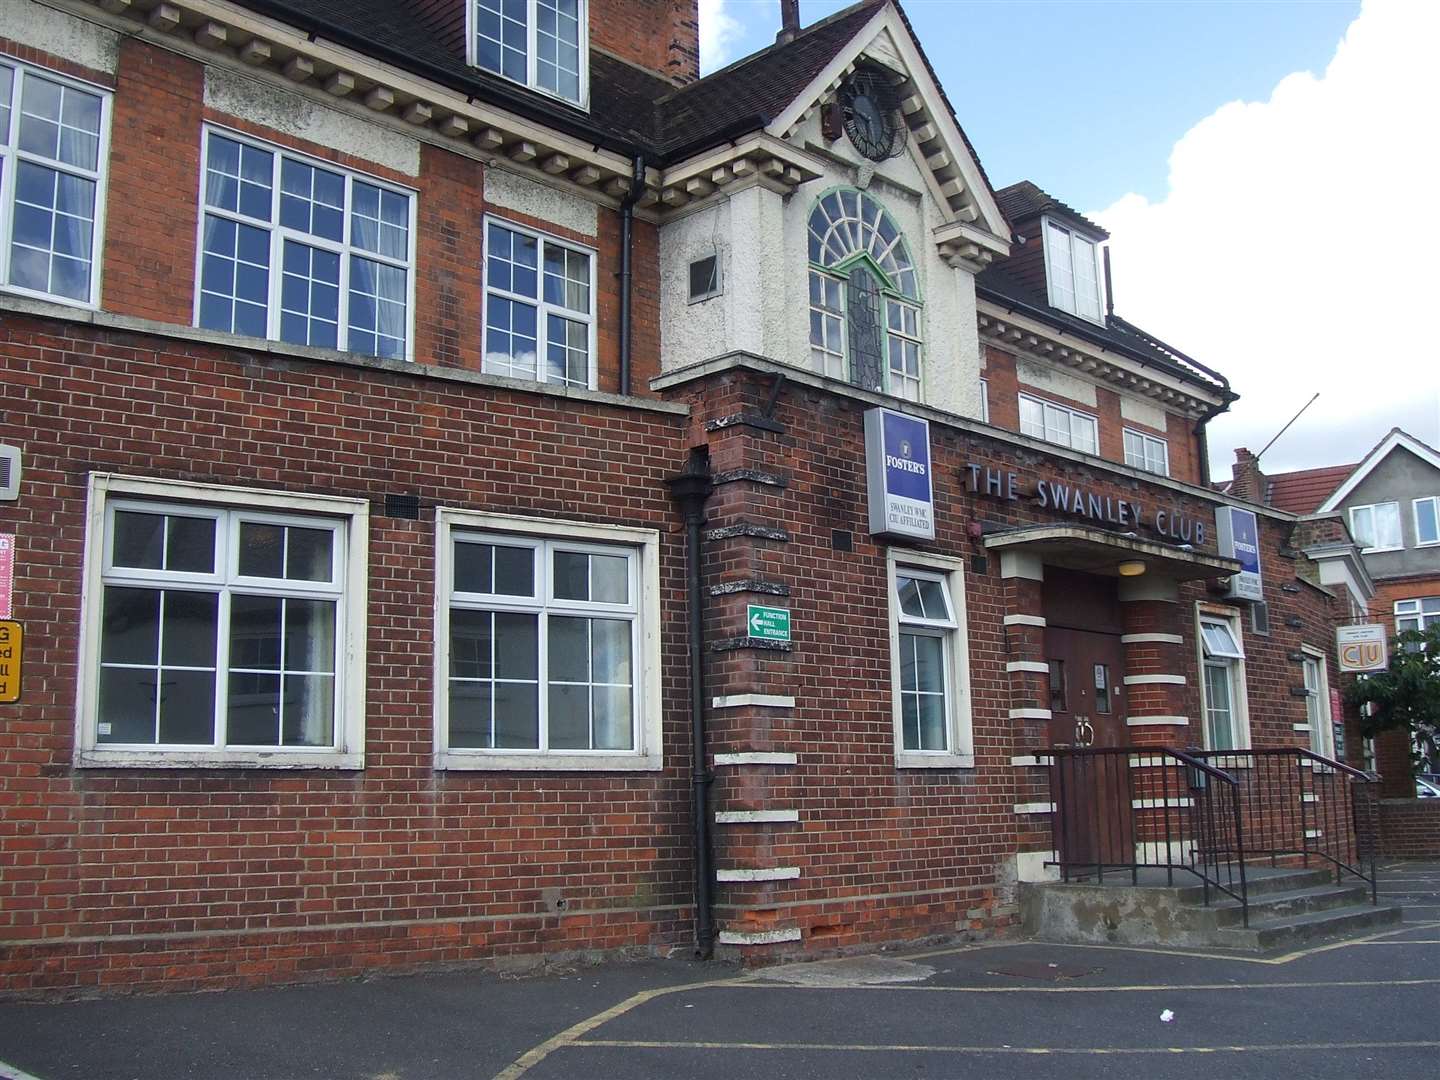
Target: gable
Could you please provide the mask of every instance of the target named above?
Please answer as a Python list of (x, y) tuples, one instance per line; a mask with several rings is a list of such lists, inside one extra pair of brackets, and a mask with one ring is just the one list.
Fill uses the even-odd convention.
[(1387, 501), (1440, 493), (1440, 453), (1397, 428), (1392, 430), (1365, 458), (1319, 508), (1320, 512), (1331, 511), (1341, 506), (1364, 505), (1373, 501)]
[(1010, 230), (978, 158), (958, 122), (910, 26), (893, 3), (875, 6), (872, 16), (854, 32), (804, 90), (771, 122), (766, 131), (780, 138), (790, 138), (802, 123), (833, 99), (846, 76), (860, 64), (869, 61), (889, 71), (895, 79), (904, 123), (909, 131), (908, 150), (921, 169), (934, 200), (942, 210), (953, 233), (957, 253), (981, 266), (1008, 252)]

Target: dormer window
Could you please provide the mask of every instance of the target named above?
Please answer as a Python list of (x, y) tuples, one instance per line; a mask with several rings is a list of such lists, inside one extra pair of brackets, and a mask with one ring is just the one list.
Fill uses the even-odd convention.
[(470, 0), (469, 62), (474, 66), (526, 86), (581, 106), (585, 103), (588, 87), (588, 39), (587, 0)]
[(1098, 250), (1094, 242), (1075, 231), (1047, 218), (1044, 229), (1044, 237), (1050, 305), (1098, 324), (1103, 324), (1097, 262)]
[(811, 212), (808, 231), (811, 358), (816, 371), (872, 391), (885, 392), (917, 402), (922, 398), (921, 314), (916, 271), (903, 235), (880, 203), (866, 193), (840, 188), (821, 197)]

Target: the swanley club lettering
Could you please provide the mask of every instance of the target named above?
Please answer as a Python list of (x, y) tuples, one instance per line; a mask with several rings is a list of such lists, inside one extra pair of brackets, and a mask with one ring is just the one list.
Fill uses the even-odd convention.
[(1041, 478), (1031, 490), (1023, 487), (1017, 474), (969, 462), (967, 469), (967, 486), (972, 493), (1009, 501), (1033, 500), (1038, 507), (1128, 529), (1148, 528), (1167, 540), (1197, 546), (1207, 544), (1208, 536), (1205, 523), (1188, 516), (1173, 508), (1149, 508), (1139, 501), (1099, 493), (1076, 484)]

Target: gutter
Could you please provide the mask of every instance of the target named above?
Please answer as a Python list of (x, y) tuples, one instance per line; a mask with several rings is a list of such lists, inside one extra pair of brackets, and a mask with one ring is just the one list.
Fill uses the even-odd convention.
[(632, 320), (633, 272), (633, 227), (635, 206), (645, 186), (646, 165), (644, 155), (637, 153), (634, 158), (631, 184), (621, 205), (620, 278), (619, 373), (619, 393), (623, 396), (631, 396), (631, 365), (633, 344)]

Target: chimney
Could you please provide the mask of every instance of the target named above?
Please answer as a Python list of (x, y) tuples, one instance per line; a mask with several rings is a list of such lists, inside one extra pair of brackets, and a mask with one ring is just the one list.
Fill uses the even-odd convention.
[(799, 0), (781, 0), (781, 28), (776, 37), (776, 44), (784, 44), (794, 40), (800, 30), (799, 15)]
[(1258, 465), (1258, 460), (1254, 454), (1246, 448), (1238, 448), (1234, 451), (1236, 459), (1232, 474), (1232, 481), (1229, 493), (1235, 497), (1254, 503), (1262, 504), (1266, 503), (1266, 480)]

